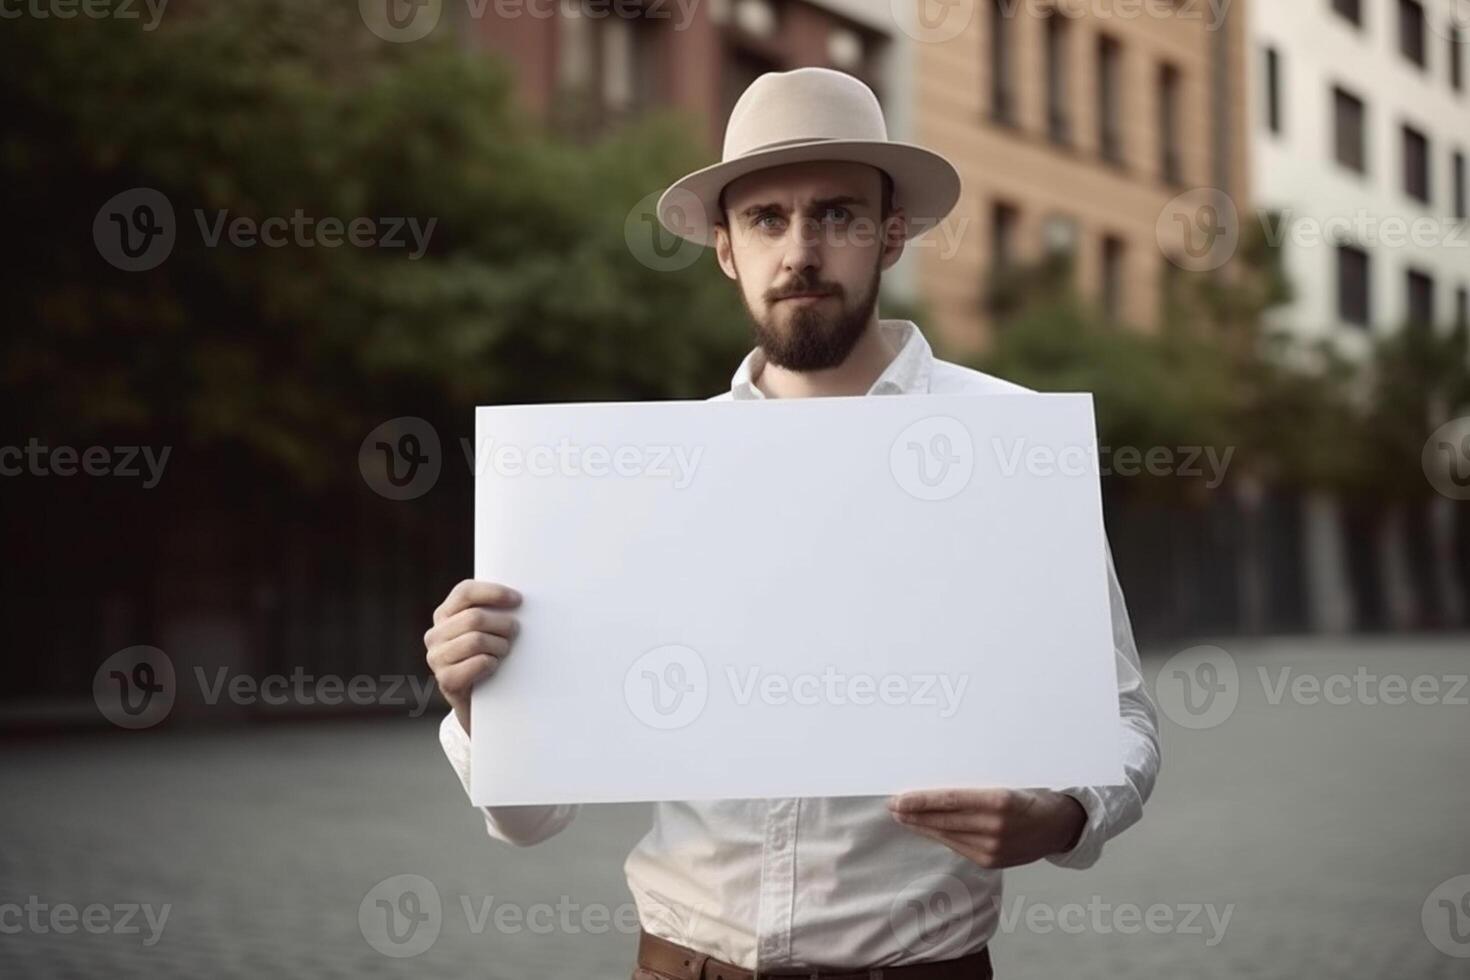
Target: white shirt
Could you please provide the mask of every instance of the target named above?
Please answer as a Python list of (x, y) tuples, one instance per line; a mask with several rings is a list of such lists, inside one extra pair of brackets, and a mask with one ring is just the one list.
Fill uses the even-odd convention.
[[(655, 803), (652, 828), (627, 857), (624, 869), (645, 930), (749, 970), (886, 966), (959, 957), (982, 948), (996, 932), (1003, 874), (982, 868), (943, 845), (897, 824), (886, 809), (886, 797), (715, 800)], [(1058, 866), (1081, 869), (1096, 863), (1104, 842), (1139, 820), (1160, 766), (1156, 711), (1143, 683), (1130, 622), (1109, 549), (1108, 569), (1126, 784), (1113, 787), (1077, 787), (1064, 790), (1082, 803), (1089, 818), (1073, 850), (1046, 858)], [(884, 319), (879, 329), (895, 356), (867, 394), (989, 394), (1029, 390), (937, 358), (913, 322)], [(569, 826), (578, 806), (483, 807), (489, 836), (518, 846), (539, 843)], [(440, 727), (443, 747), (468, 792), (470, 773), (470, 741), (451, 711)], [(732, 378), (732, 389), (714, 400), (765, 398), (755, 384), (765, 360), (759, 347), (748, 354)], [(922, 924), (899, 905), (916, 897), (928, 914)]]

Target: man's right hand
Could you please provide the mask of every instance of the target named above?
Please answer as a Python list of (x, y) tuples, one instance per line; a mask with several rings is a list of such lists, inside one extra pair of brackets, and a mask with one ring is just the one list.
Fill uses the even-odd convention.
[(425, 633), (426, 659), (441, 692), (454, 710), (460, 724), (467, 734), (470, 730), (470, 693), (475, 683), (495, 671), (519, 631), (518, 620), (510, 610), (519, 606), (523, 597), (513, 589), (496, 583), (466, 580), (456, 584), (433, 615), (433, 626)]

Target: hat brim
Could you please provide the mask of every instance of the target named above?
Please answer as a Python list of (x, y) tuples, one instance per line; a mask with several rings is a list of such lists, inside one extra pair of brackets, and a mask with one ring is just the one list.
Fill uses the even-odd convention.
[(666, 230), (684, 239), (711, 247), (715, 244), (714, 225), (724, 219), (719, 204), (719, 193), (733, 180), (754, 172), (787, 163), (826, 161), (865, 163), (887, 172), (894, 182), (894, 205), (903, 209), (912, 227), (911, 240), (920, 237), (942, 221), (958, 202), (962, 187), (958, 171), (944, 156), (920, 146), (900, 142), (861, 140), (813, 140), (757, 152), (695, 171), (668, 187), (657, 202), (657, 218)]

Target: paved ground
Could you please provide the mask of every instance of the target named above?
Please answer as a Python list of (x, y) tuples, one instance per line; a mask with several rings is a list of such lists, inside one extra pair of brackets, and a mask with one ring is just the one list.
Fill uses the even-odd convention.
[[(632, 937), (614, 926), (630, 902), (621, 879), (622, 859), (647, 822), (646, 806), (591, 807), (567, 833), (540, 847), (517, 851), (484, 838), (426, 723), (377, 721), (218, 731), (98, 735), (5, 745), (0, 789), (0, 977), (472, 976), (506, 979), (627, 977)], [(1311, 697), (1270, 702), (1283, 677), (1368, 673), (1369, 692), (1387, 675), (1445, 677), (1470, 672), (1470, 638), (1229, 644), (1241, 677), (1237, 709), (1217, 727), (1194, 731), (1165, 720), (1165, 771), (1143, 824), (1116, 841), (1096, 868), (1079, 874), (1041, 865), (1008, 873), (1006, 908), (1024, 914), (994, 945), (998, 975), (1005, 978), (1468, 977), (1470, 959), (1452, 959), (1431, 942), (1420, 914), (1436, 885), (1470, 871), (1470, 708), (1460, 704), (1306, 703)], [(390, 958), (373, 949), (359, 924), (360, 906), (373, 918), (379, 881), (403, 873), (427, 878), (442, 902), (437, 940), (417, 958)], [(96, 904), (90, 924), (120, 926), (131, 905), (170, 913), (159, 931), (140, 910), (125, 924), (138, 932), (87, 932), (52, 909)], [(1128, 905), (1157, 915), (1176, 924), (1162, 935), (1134, 925)], [(1026, 915), (1064, 914), (1071, 933)], [(427, 906), (399, 905), (400, 912), (429, 915)]]

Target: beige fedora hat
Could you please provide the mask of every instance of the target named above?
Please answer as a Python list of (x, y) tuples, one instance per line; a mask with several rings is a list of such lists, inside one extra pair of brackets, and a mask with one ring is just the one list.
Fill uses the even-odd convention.
[(686, 175), (664, 191), (657, 204), (658, 221), (673, 234), (705, 246), (715, 244), (714, 224), (722, 220), (718, 197), (727, 184), (744, 175), (777, 165), (810, 161), (847, 161), (868, 164), (886, 172), (894, 182), (894, 203), (905, 210), (915, 239), (939, 223), (955, 205), (961, 193), (961, 179), (956, 169), (943, 155), (916, 145), (889, 140), (881, 105), (872, 90), (855, 76), (827, 68), (807, 67), (788, 71), (761, 74), (744, 92), (732, 110), (726, 129), (721, 162)]

